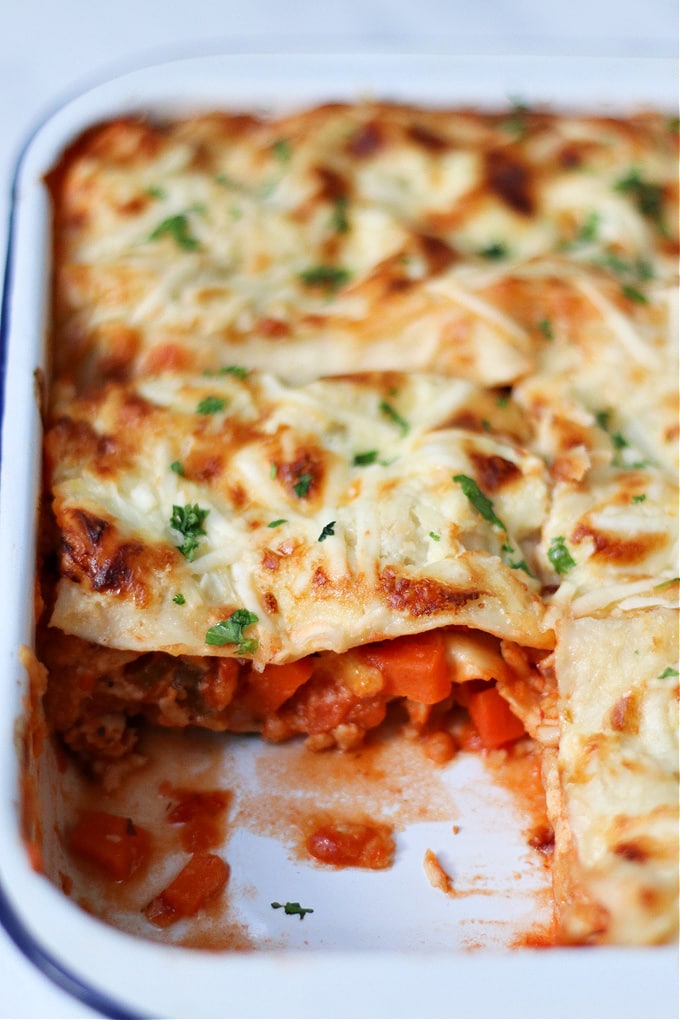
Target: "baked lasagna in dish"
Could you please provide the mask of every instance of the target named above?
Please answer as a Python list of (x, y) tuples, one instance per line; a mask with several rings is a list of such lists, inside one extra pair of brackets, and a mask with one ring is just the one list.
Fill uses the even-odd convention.
[(497, 113), (368, 102), (322, 106), (280, 118), (220, 112), (167, 123), (125, 118), (92, 128), (65, 153), (48, 180), (54, 210), (54, 273), (46, 431), (39, 654), (49, 676), (45, 702), (50, 725), (86, 769), (105, 783), (133, 760), (140, 724), (256, 733), (273, 742), (301, 736), (312, 751), (355, 748), (395, 710), (416, 733), (454, 736), (460, 717), (471, 720), (485, 749), (532, 739), (542, 755), (547, 810), (554, 834), (553, 881), (560, 942), (659, 943), (676, 937), (678, 916), (677, 183), (677, 125), (657, 111), (616, 118), (534, 111), (520, 104)]

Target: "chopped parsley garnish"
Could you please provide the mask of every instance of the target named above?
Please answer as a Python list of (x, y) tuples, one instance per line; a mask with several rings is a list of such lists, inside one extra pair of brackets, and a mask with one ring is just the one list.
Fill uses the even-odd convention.
[(364, 452), (358, 453), (354, 455), (353, 462), (353, 466), (367, 466), (376, 462), (378, 457), (378, 450), (370, 450)]
[(287, 902), (284, 904), (277, 902), (272, 902), (271, 907), (275, 909), (284, 909), (285, 914), (290, 915), (298, 915), (301, 921), (306, 914), (315, 912), (312, 908), (307, 908), (303, 907), (297, 902)]
[(299, 274), (300, 280), (307, 286), (320, 289), (329, 294), (333, 294), (347, 283), (351, 277), (348, 270), (341, 267), (320, 264), (304, 271)]
[(391, 419), (393, 423), (399, 427), (404, 436), (409, 430), (409, 424), (397, 411), (392, 404), (386, 401), (380, 401), (379, 408), (382, 413)]
[(639, 304), (644, 304), (648, 303), (647, 297), (637, 288), (629, 284), (623, 284), (621, 287), (622, 294), (628, 299)]
[(576, 566), (576, 561), (574, 560), (566, 546), (566, 541), (563, 535), (551, 539), (550, 546), (547, 553), (548, 558), (557, 573), (561, 575), (566, 573), (571, 569)]
[(493, 509), (493, 503), (481, 490), (475, 480), (468, 476), (463, 474), (453, 475), (453, 480), (459, 484), (464, 494), (480, 515), (489, 522), (499, 527), (504, 531), (507, 532), (505, 525), (495, 513)]
[(237, 652), (241, 655), (253, 654), (257, 649), (259, 642), (255, 639), (244, 638), (244, 630), (258, 621), (257, 615), (245, 609), (239, 609), (234, 611), (228, 619), (221, 621), (210, 628), (205, 635), (205, 642), (210, 645), (222, 647), (227, 644), (238, 644)]
[(628, 277), (638, 282), (647, 282), (654, 278), (654, 270), (652, 264), (641, 256), (634, 259), (624, 259), (614, 251), (608, 250), (597, 260), (599, 264), (619, 276)]
[(170, 470), (179, 475), (180, 476), (184, 476), (184, 468), (179, 460), (174, 460), (170, 465)]
[(508, 566), (512, 569), (517, 569), (521, 570), (531, 577), (534, 576), (524, 559), (516, 560), (511, 559), (510, 557), (515, 551), (513, 545), (507, 542), (502, 545), (502, 550), (506, 555), (506, 561)]
[(635, 461), (625, 458), (621, 455), (624, 450), (630, 449), (630, 443), (620, 431), (613, 430), (611, 426), (611, 412), (606, 410), (600, 410), (595, 415), (595, 419), (598, 426), (608, 433), (615, 452), (612, 462), (613, 467), (635, 470), (642, 469), (654, 462), (646, 459)]
[(204, 415), (211, 415), (222, 411), (226, 406), (226, 399), (211, 394), (200, 401), (196, 408), (196, 413)]
[(522, 99), (515, 97), (510, 97), (511, 107), (510, 116), (501, 123), (501, 128), (514, 134), (519, 138), (523, 136), (526, 132), (528, 127), (526, 118), (529, 111), (529, 107)]
[(287, 139), (283, 138), (276, 141), (273, 146), (273, 152), (276, 159), (283, 163), (289, 162), (292, 154), (292, 151), (290, 143)]
[(318, 539), (318, 542), (322, 542), (327, 538), (335, 535), (334, 527), (335, 528), (336, 521), (332, 521), (323, 527)]
[(660, 583), (655, 585), (653, 590), (660, 590), (673, 585), (680, 582), (680, 576), (669, 579)]
[(496, 402), (496, 406), (502, 409), (507, 407), (510, 401), (510, 395), (502, 393), (497, 396)]
[(158, 186), (150, 185), (144, 189), (145, 194), (146, 194), (150, 197), (160, 200), (167, 197), (166, 193), (164, 189)]
[(332, 219), (331, 221), (332, 227), (337, 233), (346, 233), (349, 229), (349, 221), (347, 217), (347, 209), (348, 201), (346, 196), (339, 196), (334, 199)]
[(302, 498), (306, 496), (309, 490), (312, 480), (312, 475), (307, 473), (303, 473), (298, 478), (293, 487), (294, 492), (298, 498)]
[(287, 523), (287, 519), (280, 518), (272, 521), (268, 523), (267, 527), (271, 529), (275, 528)]
[(203, 526), (206, 518), (209, 513), (209, 509), (202, 509), (196, 503), (192, 505), (188, 504), (183, 507), (174, 504), (170, 522), (170, 526), (179, 532), (184, 538), (182, 545), (176, 547), (189, 562), (193, 561), (196, 548), (198, 547), (200, 536), (207, 535)]
[(579, 227), (576, 233), (575, 240), (577, 243), (584, 244), (592, 243), (596, 240), (600, 223), (600, 218), (597, 212), (593, 211), (587, 217), (583, 223)]
[(509, 253), (508, 246), (502, 242), (494, 242), (479, 251), (479, 255), (484, 258), (491, 260), (500, 260), (508, 257)]
[(542, 318), (538, 323), (538, 327), (541, 333), (545, 339), (550, 340), (554, 339), (554, 335), (552, 326), (551, 321), (547, 318)]
[(645, 502), (647, 497), (646, 494), (639, 494), (633, 496), (631, 501), (633, 504), (637, 504)]
[(438, 542), (441, 540), (441, 536), (435, 532), (434, 531), (430, 531), (429, 533), (429, 537), (434, 541)]
[(667, 666), (659, 675), (658, 679), (666, 679), (670, 677), (677, 676), (679, 675), (678, 670), (671, 666)]
[(172, 600), (174, 604), (181, 605), (185, 605), (186, 601), (184, 596), (181, 592), (176, 594), (175, 594)]
[(190, 232), (188, 217), (184, 212), (169, 217), (162, 221), (152, 232), (149, 236), (149, 240), (154, 241), (167, 236), (171, 237), (180, 248), (186, 251), (195, 251), (200, 248), (200, 243)]
[(655, 223), (659, 230), (664, 231), (662, 219), (664, 190), (662, 186), (643, 179), (638, 168), (633, 168), (615, 184), (615, 190), (629, 195), (633, 198), (640, 213)]
[(220, 368), (218, 371), (218, 375), (231, 375), (243, 381), (248, 375), (248, 369), (242, 366), (236, 365), (231, 365)]

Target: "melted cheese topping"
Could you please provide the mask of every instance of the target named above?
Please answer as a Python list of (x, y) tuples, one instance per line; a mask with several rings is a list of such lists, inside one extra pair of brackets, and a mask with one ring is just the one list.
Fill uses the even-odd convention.
[[(47, 438), (56, 519), (62, 534), (62, 578), (52, 622), (68, 632), (115, 647), (207, 654), (206, 631), (241, 607), (257, 615), (255, 664), (281, 663), (321, 650), (343, 651), (357, 644), (453, 623), (476, 627), (536, 647), (551, 647), (552, 635), (543, 626), (537, 579), (515, 564), (527, 563), (546, 508), (547, 478), (544, 463), (508, 439), (454, 425), (479, 412), (483, 397), (471, 384), (423, 375), (318, 381), (299, 388), (254, 373), (243, 380), (228, 375), (182, 380), (170, 375), (132, 387), (113, 386), (91, 400), (74, 400)], [(205, 518), (190, 556), (181, 553), (182, 535), (172, 523), (173, 507), (199, 507)], [(463, 475), (491, 497), (498, 524), (484, 518), (457, 479)], [(214, 653), (236, 655), (239, 646), (232, 643)]]
[[(600, 360), (592, 345), (631, 349), (648, 369), (665, 324), (667, 290), (676, 270), (669, 235), (678, 217), (673, 140), (664, 117), (651, 114), (627, 120), (517, 112), (486, 115), (365, 103), (352, 106), (332, 105), (278, 120), (218, 114), (167, 125), (121, 120), (91, 131), (78, 143), (52, 177), (59, 237), (55, 348), (59, 372), (75, 373), (81, 385), (113, 370), (119, 377), (164, 369), (215, 369), (233, 360), (298, 380), (357, 370), (438, 370), (490, 385), (510, 384), (532, 372), (544, 361), (546, 321), (560, 343), (568, 343), (594, 367)], [(644, 291), (644, 305), (629, 294)]]
[[(95, 128), (74, 144), (49, 179), (55, 209), (54, 368), (46, 458), (62, 555), (52, 625), (99, 645), (101, 659), (144, 652), (251, 658), (257, 668), (451, 624), (449, 658), (462, 671), (465, 626), (502, 639), (490, 674), (478, 632), (464, 677), (491, 678), (544, 749), (548, 811), (555, 830), (554, 889), (564, 937), (572, 941), (655, 942), (676, 931), (677, 867), (677, 540), (677, 151), (674, 131), (660, 112), (618, 119), (514, 110), (491, 114), (368, 103), (319, 107), (276, 120), (221, 113), (167, 124), (125, 119)], [(239, 609), (255, 615), (240, 642), (207, 646), (206, 633)], [(538, 675), (526, 648), (553, 649)], [(187, 546), (180, 517), (193, 509), (196, 531)], [(351, 656), (332, 667), (351, 674)]]

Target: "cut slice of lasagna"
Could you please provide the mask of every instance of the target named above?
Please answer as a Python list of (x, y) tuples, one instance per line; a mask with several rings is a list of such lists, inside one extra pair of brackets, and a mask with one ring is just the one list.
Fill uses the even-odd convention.
[[(214, 729), (261, 729), (275, 740), (299, 731), (345, 744), (382, 720), (388, 700), (411, 693), (424, 705), (448, 702), (454, 679), (489, 681), (511, 672), (502, 647), (519, 645), (534, 659), (554, 645), (532, 564), (547, 506), (547, 474), (544, 463), (518, 443), (518, 410), (471, 385), (431, 376), (379, 375), (321, 380), (297, 387), (260, 373), (233, 372), (205, 377), (166, 376), (132, 385), (112, 384), (91, 397), (64, 402), (46, 439), (48, 473), (59, 544), (59, 566), (51, 625), (77, 641), (46, 635), (44, 654), (52, 671), (50, 702), (58, 727), (81, 749), (113, 757), (130, 748), (126, 719), (142, 712), (167, 725), (201, 724)], [(422, 683), (398, 679), (383, 660), (399, 650), (402, 660), (418, 656), (432, 675)], [(73, 661), (80, 659), (79, 681), (73, 684)], [(84, 652), (79, 641), (101, 646)]]
[(89, 768), (102, 775), (135, 746), (137, 721), (259, 733), (273, 742), (302, 733), (311, 748), (354, 747), (396, 707), (420, 731), (469, 714), (482, 734), (486, 711), (502, 722), (484, 746), (501, 746), (527, 732), (542, 751), (548, 809), (555, 836), (553, 883), (562, 942), (654, 943), (677, 933), (677, 440), (677, 130), (661, 112), (619, 117), (553, 114), (519, 107), (495, 113), (366, 102), (327, 105), (281, 118), (219, 113), (168, 123), (126, 118), (95, 127), (75, 142), (49, 177), (55, 225), (51, 380), (46, 439), (45, 616), (38, 647), (49, 672), (46, 706), (54, 729)]

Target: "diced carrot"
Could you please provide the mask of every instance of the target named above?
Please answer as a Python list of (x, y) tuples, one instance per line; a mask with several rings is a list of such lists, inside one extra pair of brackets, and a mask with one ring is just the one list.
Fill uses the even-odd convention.
[(190, 852), (207, 850), (219, 844), (223, 838), (226, 811), (231, 798), (230, 792), (218, 790), (207, 791), (176, 790), (171, 793), (177, 798), (177, 802), (168, 812), (167, 819), (170, 823), (182, 826), (181, 839), (182, 846)]
[(451, 685), (447, 663), (444, 638), (440, 631), (434, 630), (425, 633), (405, 636), (365, 647), (363, 651), (364, 657), (382, 672), (388, 693), (398, 696), (403, 696), (428, 705), (436, 704), (449, 696)]
[(218, 896), (227, 882), (230, 871), (229, 867), (218, 855), (207, 853), (195, 853), (166, 889), (149, 904), (145, 911), (145, 915), (150, 922), (159, 927), (166, 927), (180, 919), (194, 916), (197, 912)]
[(251, 669), (248, 679), (249, 691), (247, 697), (247, 702), (250, 708), (259, 715), (265, 716), (276, 711), (311, 677), (314, 667), (314, 658), (310, 656), (296, 661), (280, 665), (267, 665), (261, 673)]
[(320, 862), (338, 867), (353, 867), (377, 870), (388, 868), (392, 865), (395, 848), (394, 840), (390, 829), (384, 825), (369, 825), (357, 823), (324, 824), (309, 835), (306, 841), (306, 848), (310, 855)]
[(485, 748), (490, 749), (498, 748), (517, 739), (525, 734), (524, 726), (495, 688), (491, 687), (484, 690), (472, 692), (469, 697), (468, 709), (483, 744)]
[(133, 823), (131, 819), (101, 811), (91, 811), (83, 814), (69, 836), (69, 846), (72, 852), (106, 872), (108, 876), (117, 881), (127, 881), (137, 869), (147, 861), (151, 847), (151, 841), (149, 833)]

